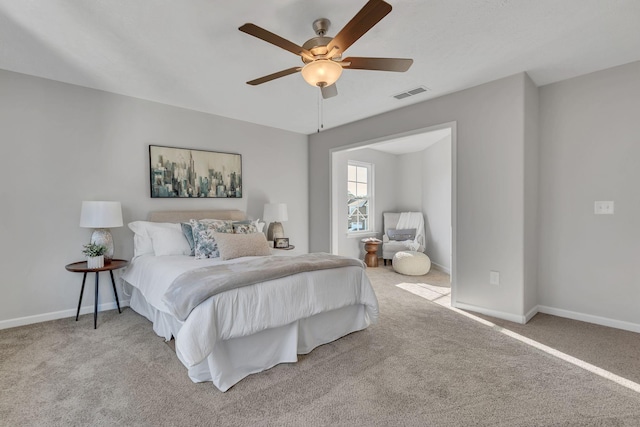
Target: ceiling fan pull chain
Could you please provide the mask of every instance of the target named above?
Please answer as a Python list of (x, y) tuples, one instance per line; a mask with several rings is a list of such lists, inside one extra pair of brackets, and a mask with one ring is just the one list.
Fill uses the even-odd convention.
[(319, 88), (318, 93), (318, 126), (317, 133), (319, 133), (324, 126), (323, 119), (323, 99), (322, 95), (321, 88)]

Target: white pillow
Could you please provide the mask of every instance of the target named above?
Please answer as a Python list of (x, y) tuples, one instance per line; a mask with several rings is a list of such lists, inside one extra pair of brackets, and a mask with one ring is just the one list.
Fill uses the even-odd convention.
[(146, 225), (150, 223), (146, 221), (135, 221), (128, 224), (128, 226), (134, 233), (134, 257), (149, 254), (154, 255), (153, 244), (151, 239), (147, 231)]
[(268, 245), (265, 235), (261, 233), (237, 234), (213, 232), (221, 260), (228, 260), (248, 256), (266, 256), (271, 255), (271, 251)]
[[(149, 254), (158, 256), (165, 255), (184, 255), (184, 244), (189, 245), (182, 232), (180, 224), (172, 223), (160, 223), (145, 221), (135, 221), (128, 224), (128, 226), (134, 233), (134, 257)], [(175, 230), (179, 231), (180, 236), (176, 236)], [(190, 255), (190, 250), (185, 255)]]
[(265, 227), (265, 222), (260, 222), (260, 220), (258, 219), (252, 222), (256, 227), (257, 231), (258, 232), (262, 233), (263, 231), (264, 225)]
[(153, 249), (156, 256), (175, 255), (190, 255), (191, 249), (189, 244), (182, 231), (182, 226), (178, 223), (169, 223), (158, 225), (154, 223), (147, 224), (147, 231), (153, 243)]

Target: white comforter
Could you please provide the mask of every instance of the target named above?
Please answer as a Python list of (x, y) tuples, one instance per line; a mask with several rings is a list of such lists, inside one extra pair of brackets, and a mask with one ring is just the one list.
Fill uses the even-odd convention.
[[(289, 324), (300, 319), (351, 305), (364, 304), (370, 323), (376, 323), (378, 316), (378, 306), (376, 297), (364, 270), (358, 267), (346, 267), (337, 269), (313, 271), (236, 289), (211, 297), (195, 308), (184, 322), (175, 321), (181, 325), (176, 337), (176, 349), (187, 366), (194, 366), (203, 361), (210, 353), (218, 340), (247, 336), (260, 331)], [(135, 258), (122, 276), (125, 281), (139, 289), (149, 303), (162, 312), (170, 313), (161, 298), (175, 278), (187, 270), (213, 264), (241, 262), (250, 258), (243, 258), (227, 261), (216, 259), (197, 260), (188, 256), (166, 256), (158, 257), (147, 255)]]

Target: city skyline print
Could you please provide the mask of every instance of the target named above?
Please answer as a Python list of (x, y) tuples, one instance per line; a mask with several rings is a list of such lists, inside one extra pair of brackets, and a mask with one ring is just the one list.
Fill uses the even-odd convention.
[(240, 154), (227, 153), (183, 148), (149, 145), (150, 171), (150, 184), (151, 198), (242, 198), (242, 162)]

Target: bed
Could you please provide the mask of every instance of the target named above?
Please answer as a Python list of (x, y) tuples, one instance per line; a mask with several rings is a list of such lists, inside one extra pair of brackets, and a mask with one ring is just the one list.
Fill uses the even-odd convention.
[[(130, 305), (132, 309), (152, 322), (154, 332), (168, 341), (174, 337), (177, 358), (185, 365), (192, 382), (211, 381), (223, 393), (248, 375), (263, 371), (281, 363), (295, 363), (299, 354), (307, 354), (317, 347), (363, 329), (376, 322), (378, 317), (377, 300), (361, 261), (351, 260), (343, 266), (299, 272), (225, 290), (205, 298), (186, 311), (177, 309), (178, 304), (168, 298), (172, 293), (180, 298), (191, 285), (190, 278), (207, 271), (241, 270), (253, 265), (276, 265), (282, 262), (294, 264), (306, 257), (333, 257), (327, 254), (313, 254), (294, 256), (287, 260), (271, 254), (272, 250), (262, 256), (243, 256), (226, 259), (220, 246), (220, 257), (199, 259), (187, 253), (187, 248), (175, 232), (179, 223), (211, 219), (247, 224), (245, 213), (237, 210), (221, 211), (175, 211), (151, 212), (148, 221), (139, 221), (129, 224), (134, 233), (134, 256), (122, 279), (132, 287)], [(171, 228), (172, 238), (166, 231), (158, 232), (159, 227)], [(247, 238), (264, 238), (262, 233)], [(236, 274), (229, 274), (228, 278), (236, 278)], [(193, 289), (199, 287), (194, 280)]]

